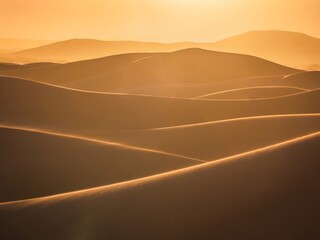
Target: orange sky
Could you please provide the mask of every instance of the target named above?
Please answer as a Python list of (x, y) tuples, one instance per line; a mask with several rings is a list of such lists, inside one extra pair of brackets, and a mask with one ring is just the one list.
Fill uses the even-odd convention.
[(168, 42), (187, 41), (210, 42), (229, 36), (252, 30), (276, 29), (303, 32), (313, 36), (320, 37), (320, 0), (315, 0), (1, 0), (0, 7), (0, 38), (19, 38), (40, 39), (61, 40), (71, 38), (92, 38), (116, 40), (135, 40)]

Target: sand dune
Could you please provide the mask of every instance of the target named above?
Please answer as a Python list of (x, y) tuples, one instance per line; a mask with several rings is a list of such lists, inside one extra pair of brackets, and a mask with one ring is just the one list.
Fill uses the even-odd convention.
[[(191, 84), (208, 83), (230, 79), (270, 75), (285, 75), (298, 72), (298, 70), (289, 68), (279, 65), (251, 56), (210, 51), (199, 49), (188, 49), (170, 53), (154, 54), (128, 54), (109, 57), (87, 61), (73, 63), (46, 68), (8, 73), (3, 73), (3, 75), (33, 79), (33, 80), (61, 85), (74, 88), (95, 91), (118, 92), (124, 92), (152, 87), (163, 86), (169, 84), (183, 84), (187, 85)], [(232, 66), (233, 71), (224, 71), (225, 66)]]
[(260, 57), (281, 64), (297, 68), (308, 69), (316, 67), (318, 64), (318, 70), (320, 65), (320, 39), (306, 35), (301, 33), (284, 31), (252, 31), (247, 33), (246, 33), (216, 42), (212, 45), (212, 49), (223, 51), (247, 54)]
[(211, 44), (199, 43), (174, 43), (170, 44), (146, 42), (124, 41), (104, 41), (92, 39), (71, 39), (69, 40), (57, 42), (42, 46), (13, 53), (14, 56), (21, 58), (25, 58), (34, 59), (34, 61), (46, 61), (65, 62), (69, 62), (102, 57), (127, 53), (146, 52), (168, 52), (194, 47), (209, 47)]
[[(209, 95), (214, 94), (219, 92), (237, 90), (245, 88), (256, 88), (263, 87), (267, 88), (274, 87), (279, 87), (283, 89), (283, 87), (291, 88), (295, 88), (303, 90), (311, 90), (320, 88), (320, 84), (318, 75), (318, 72), (302, 72), (300, 73), (287, 75), (285, 76), (271, 76), (253, 77), (227, 80), (209, 83), (183, 84), (169, 84), (161, 86), (142, 88), (134, 90), (127, 91), (128, 93), (143, 94), (158, 96), (168, 96), (188, 98), (196, 98), (205, 95)], [(270, 95), (278, 95), (270, 89)], [(295, 80), (292, 78), (295, 77)]]
[(320, 131), (320, 114), (289, 114), (291, 115), (267, 116), (254, 117), (226, 120), (188, 125), (138, 131), (131, 131), (111, 132), (107, 138), (117, 141), (136, 146), (140, 146), (192, 157), (208, 161), (233, 155), (259, 148), (311, 133), (316, 131)]
[(297, 86), (301, 86), (305, 87), (309, 89), (316, 89), (320, 88), (320, 71), (307, 71), (309, 72), (305, 72), (289, 75), (284, 77), (282, 82), (283, 84), (293, 86), (291, 85)]
[(281, 86), (266, 86), (262, 87), (253, 87), (236, 89), (218, 92), (207, 94), (197, 97), (199, 99), (256, 99), (271, 98), (289, 95), (291, 94), (300, 93), (306, 91), (306, 89), (293, 87)]
[(123, 145), (86, 139), (73, 136), (62, 135), (29, 129), (6, 127), (0, 127), (0, 147), (1, 157), (0, 180), (0, 201), (17, 200), (39, 196), (43, 196), (119, 182), (147, 176), (201, 163), (201, 162), (187, 158), (150, 150), (146, 149), (141, 149)]
[(34, 63), (26, 64), (20, 65), (22, 64), (4, 63), (0, 63), (0, 73), (1, 75), (7, 73), (7, 71), (9, 75), (9, 72), (13, 71), (17, 71), (29, 69), (33, 69), (45, 67), (49, 66), (58, 65), (54, 63), (41, 62), (43, 63)]
[(0, 74), (11, 76), (27, 78), (39, 81), (41, 81), (53, 84), (62, 84), (67, 82), (100, 75), (105, 73), (122, 67), (134, 61), (147, 57), (156, 55), (156, 53), (152, 54), (142, 53), (138, 53), (136, 54), (130, 54), (118, 55), (100, 59), (96, 59), (66, 64), (60, 64), (55, 66), (51, 66), (37, 69), (29, 69), (21, 71), (9, 72), (3, 72)]
[[(257, 58), (245, 55), (230, 54), (226, 53), (209, 51), (201, 49), (187, 49), (180, 51), (159, 55), (128, 65), (120, 70), (117, 70), (101, 76), (66, 83), (65, 86), (81, 89), (97, 91), (126, 91), (132, 89), (137, 89), (168, 84), (208, 83), (230, 79), (255, 76), (274, 75), (281, 75), (287, 72), (297, 72), (297, 70), (288, 68)], [(233, 71), (227, 71), (223, 70), (225, 66), (233, 66)]]
[(314, 113), (319, 112), (319, 107), (320, 90), (316, 90), (283, 98), (262, 100), (238, 101), (222, 101), (185, 99), (139, 96), (127, 94), (103, 94), (72, 90), (20, 79), (0, 77), (0, 91), (1, 109), (0, 122), (5, 124), (46, 129), (53, 131), (66, 132), (94, 136), (98, 135), (105, 136), (109, 130), (125, 130), (144, 129), (164, 127), (243, 117), (280, 114), (291, 114)]
[[(113, 239), (257, 239), (296, 239), (307, 237), (313, 239), (318, 239), (319, 209), (320, 194), (318, 190), (320, 179), (318, 172), (320, 165), (318, 160), (320, 139), (320, 132), (303, 137), (215, 162), (138, 180), (89, 190), (31, 200), (0, 204), (0, 233), (2, 238), (28, 239), (71, 239), (88, 236), (92, 239), (101, 239), (107, 237)], [(268, 232), (264, 232), (268, 225)]]

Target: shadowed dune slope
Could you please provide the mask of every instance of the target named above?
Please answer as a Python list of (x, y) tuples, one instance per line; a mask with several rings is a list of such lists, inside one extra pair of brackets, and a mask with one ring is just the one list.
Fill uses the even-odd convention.
[(243, 88), (217, 92), (200, 96), (198, 99), (254, 99), (271, 98), (289, 95), (292, 94), (299, 93), (305, 91), (305, 89), (292, 87), (280, 86), (265, 86), (263, 87), (257, 87)]
[[(71, 63), (50, 68), (44, 68), (31, 71), (23, 71), (5, 74), (11, 76), (32, 79), (38, 81), (63, 85), (69, 87), (94, 91), (124, 92), (132, 90), (170, 84), (183, 84), (208, 83), (230, 79), (256, 76), (275, 75), (285, 75), (298, 72), (298, 70), (289, 68), (255, 57), (244, 55), (209, 51), (201, 49), (187, 49), (174, 52), (158, 54), (127, 54), (80, 62)], [(233, 71), (224, 71), (226, 65), (232, 67)], [(122, 63), (121, 68), (117, 67), (118, 62)]]
[(284, 76), (282, 83), (286, 85), (292, 86), (292, 85), (296, 86), (300, 86), (304, 88), (313, 89), (315, 89), (320, 88), (320, 71), (307, 71), (309, 72), (305, 72), (289, 75), (285, 77)]
[(64, 64), (36, 69), (31, 69), (19, 71), (11, 72), (2, 72), (1, 74), (3, 75), (19, 77), (31, 79), (38, 81), (45, 82), (53, 84), (62, 84), (69, 81), (73, 81), (85, 78), (98, 76), (107, 72), (115, 70), (133, 62), (139, 59), (156, 55), (157, 53), (150, 54), (146, 53), (139, 53), (135, 54), (129, 54), (117, 55), (104, 58), (82, 61), (72, 63)]
[[(208, 83), (230, 79), (255, 76), (274, 75), (282, 75), (288, 72), (297, 72), (298, 70), (289, 68), (269, 62), (265, 60), (250, 56), (211, 51), (200, 49), (187, 49), (174, 52), (158, 55), (140, 60), (133, 63), (120, 70), (113, 71), (99, 77), (93, 77), (64, 84), (69, 87), (89, 90), (120, 91), (170, 84)], [(222, 70), (226, 66), (232, 66), (233, 71), (226, 71)]]
[(262, 58), (288, 66), (299, 68), (307, 69), (320, 64), (320, 39), (318, 38), (312, 37), (302, 33), (283, 31), (253, 31), (219, 41), (213, 44), (211, 48), (221, 51), (223, 51), (239, 53), (262, 57)]
[(108, 143), (93, 141), (71, 137), (61, 136), (43, 132), (37, 132), (28, 130), (0, 127), (0, 147), (1, 157), (0, 180), (0, 202), (14, 200), (43, 196), (93, 187), (129, 180), (177, 169), (201, 163), (195, 160), (163, 153), (140, 149), (131, 148), (127, 146), (116, 145)]
[(130, 182), (73, 193), (0, 205), (0, 236), (5, 239), (9, 237), (16, 239), (73, 239), (89, 235), (91, 239), (202, 239), (298, 239), (319, 239), (319, 208), (320, 194), (319, 155), (320, 133), (306, 137), (215, 162)]
[(125, 130), (144, 129), (173, 126), (242, 117), (281, 114), (319, 113), (319, 90), (311, 91), (282, 98), (262, 100), (238, 101), (222, 101), (185, 99), (139, 96), (123, 94), (103, 94), (72, 90), (30, 81), (19, 79), (0, 77), (0, 122), (5, 124), (46, 129), (53, 131), (75, 133), (87, 136), (106, 136), (108, 130)]
[(283, 83), (283, 76), (264, 76), (260, 77), (239, 78), (209, 83), (201, 83), (179, 84), (168, 84), (161, 86), (150, 87), (146, 87), (138, 89), (125, 91), (125, 92), (136, 94), (141, 94), (159, 96), (169, 96), (187, 98), (194, 98), (209, 94), (213, 94), (219, 92), (225, 91), (236, 90), (244, 88), (263, 87), (278, 87), (299, 88), (302, 90), (310, 90), (320, 88), (316, 84), (312, 86), (305, 81), (287, 82)]
[(203, 123), (191, 125), (172, 127), (162, 129), (158, 129), (138, 131), (126, 131), (110, 133), (108, 138), (116, 141), (136, 146), (145, 147), (183, 155), (197, 158), (208, 161), (233, 155), (278, 143), (289, 139), (298, 137), (318, 131), (320, 131), (320, 114), (299, 114), (297, 115), (263, 116), (259, 117), (252, 117), (240, 119), (233, 119), (222, 121)]

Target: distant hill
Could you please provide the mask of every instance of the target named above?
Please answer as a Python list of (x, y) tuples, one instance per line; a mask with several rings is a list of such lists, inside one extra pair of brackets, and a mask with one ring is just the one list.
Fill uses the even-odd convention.
[(302, 33), (282, 31), (252, 31), (243, 34), (225, 39), (217, 42), (212, 45), (212, 48), (216, 50), (223, 51), (253, 55), (288, 66), (310, 70), (320, 69), (320, 39), (306, 35)]
[[(56, 62), (70, 62), (96, 58), (126, 53), (149, 52), (170, 52), (188, 48), (201, 48), (211, 50), (238, 53), (246, 54), (256, 56), (284, 65), (296, 68), (311, 70), (316, 70), (320, 69), (320, 39), (302, 33), (283, 31), (272, 30), (268, 31), (253, 31), (232, 37), (213, 43), (194, 43), (190, 42), (174, 43), (167, 44), (161, 43), (130, 41), (104, 41), (92, 39), (72, 39), (53, 43), (49, 43), (45, 45), (37, 43), (39, 45), (28, 47), (24, 46), (18, 51), (6, 55), (6, 58), (0, 56), (0, 60), (20, 63), (41, 62), (45, 61)], [(0, 51), (3, 44), (0, 38)]]
[(211, 44), (193, 43), (172, 43), (168, 44), (162, 43), (142, 42), (132, 41), (104, 41), (92, 39), (69, 39), (71, 40), (61, 41), (43, 46), (21, 51), (17, 52), (12, 55), (21, 58), (33, 59), (36, 61), (69, 62), (115, 55), (126, 53), (147, 52), (167, 52), (194, 47), (209, 47)]

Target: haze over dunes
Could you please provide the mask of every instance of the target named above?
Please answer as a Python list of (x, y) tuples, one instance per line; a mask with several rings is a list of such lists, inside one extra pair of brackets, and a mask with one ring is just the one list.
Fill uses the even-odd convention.
[(0, 53), (11, 53), (27, 49), (38, 47), (51, 43), (51, 41), (45, 40), (41, 40), (21, 39), (16, 39), (0, 38)]
[(214, 43), (214, 48), (223, 51), (254, 55), (265, 59), (296, 68), (300, 68), (312, 70), (313, 68), (320, 69), (320, 39), (306, 35), (301, 33), (280, 31), (253, 31), (236, 36)]
[[(320, 52), (318, 0), (292, 1), (253, 1), (249, 0), (211, 1), (146, 0), (100, 1), (96, 0), (34, 1), (5, 0), (0, 9), (0, 35), (7, 38), (0, 39), (0, 239), (9, 240), (103, 240), (213, 240), (235, 239), (244, 240), (320, 240), (320, 70)], [(16, 40), (20, 38), (53, 39), (52, 41)], [(264, 29), (287, 29), (269, 31)]]
[(190, 48), (200, 48), (209, 50), (245, 54), (260, 57), (289, 67), (310, 70), (320, 70), (320, 39), (301, 33), (295, 32), (270, 30), (268, 31), (252, 31), (220, 40), (216, 42), (212, 41), (207, 43), (189, 42), (163, 43), (157, 42), (129, 41), (107, 41), (92, 39), (71, 39), (49, 43), (45, 41), (10, 40), (2, 39), (0, 41), (8, 41), (8, 44), (4, 43), (5, 48), (0, 56), (0, 60), (4, 62), (22, 63), (39, 62), (58, 62), (62, 63), (96, 58), (121, 54), (143, 52), (147, 53), (160, 52), (170, 52)]
[(147, 52), (167, 52), (199, 46), (203, 47), (210, 44), (184, 43), (167, 43), (169, 44), (161, 43), (144, 42), (130, 41), (106, 41), (91, 39), (73, 39), (69, 40), (63, 41), (30, 49), (26, 49), (12, 54), (23, 58), (34, 59), (35, 61), (39, 61), (47, 60), (61, 62), (69, 62), (95, 58), (126, 53)]

